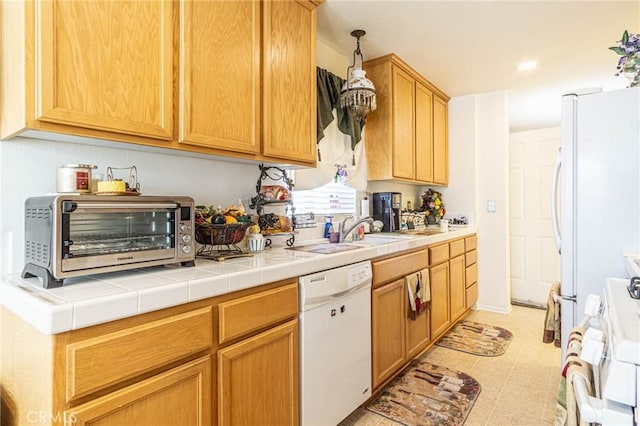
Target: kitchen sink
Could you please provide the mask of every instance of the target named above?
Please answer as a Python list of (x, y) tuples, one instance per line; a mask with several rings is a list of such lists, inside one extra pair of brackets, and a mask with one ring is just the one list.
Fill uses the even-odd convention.
[(302, 251), (321, 254), (331, 254), (346, 251), (358, 249), (362, 248), (361, 245), (338, 243), (331, 243), (325, 242), (323, 243), (317, 243), (305, 245), (296, 246), (292, 247), (287, 247), (287, 249), (292, 250)]
[(428, 228), (426, 229), (420, 230), (416, 230), (404, 231), (410, 235), (418, 235), (422, 236), (427, 235), (437, 235), (443, 232), (438, 228)]
[(352, 241), (341, 243), (330, 243), (325, 240), (321, 242), (312, 242), (291, 247), (287, 247), (287, 249), (322, 254), (330, 254), (374, 246), (409, 240), (415, 237), (416, 234), (404, 233), (371, 233), (365, 235), (364, 239), (360, 240)]
[(372, 246), (391, 243), (409, 240), (414, 237), (410, 235), (390, 234), (367, 234), (363, 240), (354, 241), (353, 244), (356, 244), (364, 246)]

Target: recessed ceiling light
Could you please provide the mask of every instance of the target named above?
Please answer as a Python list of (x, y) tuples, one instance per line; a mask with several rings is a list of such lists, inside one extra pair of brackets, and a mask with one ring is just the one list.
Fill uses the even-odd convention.
[(517, 67), (518, 71), (528, 71), (532, 70), (536, 68), (538, 64), (537, 61), (528, 61), (520, 63)]

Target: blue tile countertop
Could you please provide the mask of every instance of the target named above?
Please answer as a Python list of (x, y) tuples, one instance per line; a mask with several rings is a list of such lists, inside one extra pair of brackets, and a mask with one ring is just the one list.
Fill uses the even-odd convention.
[(22, 279), (19, 274), (0, 277), (1, 304), (45, 334), (54, 334), (90, 326), (257, 286), (276, 281), (317, 272), (406, 250), (417, 248), (477, 233), (475, 226), (427, 236), (411, 234), (368, 234), (364, 240), (346, 244), (358, 245), (357, 249), (329, 254), (324, 254), (281, 248), (270, 248), (251, 257), (230, 259), (220, 262), (204, 259), (196, 259), (196, 267), (164, 266), (152, 267), (66, 279), (63, 287), (49, 289), (43, 289), (38, 278)]

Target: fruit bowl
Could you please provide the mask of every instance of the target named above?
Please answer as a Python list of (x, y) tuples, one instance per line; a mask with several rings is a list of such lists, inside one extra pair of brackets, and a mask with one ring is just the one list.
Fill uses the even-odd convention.
[(216, 224), (202, 223), (197, 225), (195, 232), (195, 238), (198, 243), (205, 245), (224, 245), (235, 244), (241, 241), (245, 235), (246, 229), (252, 224), (246, 223), (224, 224)]

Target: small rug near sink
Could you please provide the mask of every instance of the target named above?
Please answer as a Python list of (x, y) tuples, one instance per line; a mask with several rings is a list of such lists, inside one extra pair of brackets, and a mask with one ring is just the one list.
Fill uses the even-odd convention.
[(436, 343), (436, 345), (477, 355), (486, 356), (495, 356), (502, 355), (506, 350), (513, 336), (511, 332), (505, 328), (464, 320), (462, 320), (441, 338)]
[(481, 386), (475, 379), (464, 373), (431, 364), (425, 361), (416, 360), (386, 386), (375, 400), (368, 404), (366, 408), (371, 411), (405, 425), (462, 425), (470, 412), (481, 390)]

